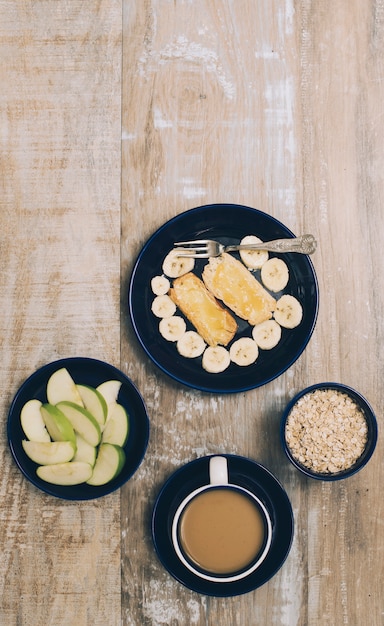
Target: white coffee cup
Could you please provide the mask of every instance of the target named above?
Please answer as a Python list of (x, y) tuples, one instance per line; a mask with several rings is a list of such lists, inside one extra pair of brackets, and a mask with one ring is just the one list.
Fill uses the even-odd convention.
[(227, 459), (223, 456), (212, 456), (209, 461), (209, 483), (198, 488), (186, 496), (176, 510), (172, 524), (172, 541), (176, 554), (185, 567), (199, 577), (208, 581), (224, 583), (237, 581), (249, 576), (259, 568), (268, 554), (272, 540), (272, 523), (270, 515), (264, 503), (251, 491), (241, 486), (229, 482)]

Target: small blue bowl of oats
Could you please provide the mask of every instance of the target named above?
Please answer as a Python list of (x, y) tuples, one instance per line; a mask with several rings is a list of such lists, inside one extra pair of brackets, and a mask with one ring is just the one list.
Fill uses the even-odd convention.
[(366, 399), (358, 392), (350, 387), (339, 383), (327, 382), (313, 385), (301, 391), (288, 404), (283, 414), (281, 424), (281, 439), (284, 450), (291, 463), (306, 476), (319, 480), (332, 481), (350, 477), (364, 467), (371, 457), (376, 447), (378, 432), (377, 421), (372, 408)]

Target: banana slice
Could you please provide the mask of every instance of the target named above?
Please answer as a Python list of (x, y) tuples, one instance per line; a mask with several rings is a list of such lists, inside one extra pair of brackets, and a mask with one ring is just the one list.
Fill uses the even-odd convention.
[(255, 341), (249, 337), (242, 337), (231, 345), (229, 352), (230, 359), (235, 363), (240, 366), (246, 366), (251, 364), (255, 362), (258, 356), (258, 347)]
[(299, 325), (302, 319), (303, 311), (300, 302), (293, 296), (285, 293), (277, 302), (274, 313), (274, 317), (277, 323), (286, 328), (292, 329)]
[(201, 355), (206, 347), (206, 344), (201, 336), (195, 331), (186, 331), (177, 342), (177, 349), (179, 353), (183, 356), (187, 358), (195, 358)]
[(176, 278), (185, 274), (193, 270), (195, 263), (195, 259), (190, 257), (177, 257), (177, 250), (173, 250), (168, 253), (163, 262), (162, 269), (165, 275), (171, 278)]
[(151, 309), (155, 316), (162, 318), (167, 318), (173, 316), (176, 310), (176, 306), (175, 304), (168, 295), (159, 295), (154, 298), (152, 304)]
[(275, 320), (271, 319), (272, 320), (267, 320), (255, 326), (252, 331), (252, 336), (259, 348), (265, 350), (269, 350), (275, 347), (279, 342), (281, 338), (281, 327)]
[(152, 292), (156, 295), (163, 295), (167, 294), (170, 288), (170, 281), (164, 276), (154, 276), (151, 280), (151, 286)]
[(271, 291), (278, 292), (285, 288), (289, 279), (289, 271), (285, 262), (281, 259), (276, 257), (272, 257), (261, 267), (261, 279), (265, 287)]
[(159, 329), (160, 333), (167, 341), (176, 342), (183, 336), (186, 331), (186, 323), (184, 319), (179, 316), (173, 315), (173, 316), (161, 319), (159, 325)]
[[(240, 250), (239, 252), (241, 259), (248, 269), (260, 269), (269, 257), (268, 251), (262, 250)], [(240, 245), (249, 244), (262, 243), (262, 240), (254, 235), (247, 235), (240, 241)]]
[(229, 351), (222, 346), (208, 346), (204, 352), (202, 359), (202, 365), (205, 370), (210, 373), (220, 373), (224, 371), (230, 364), (230, 358)]

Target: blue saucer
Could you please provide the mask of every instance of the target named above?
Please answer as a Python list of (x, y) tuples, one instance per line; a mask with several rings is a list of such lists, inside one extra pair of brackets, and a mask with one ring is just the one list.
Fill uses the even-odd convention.
[(289, 552), (292, 542), (294, 525), (292, 507), (285, 491), (277, 479), (264, 467), (256, 462), (244, 457), (233, 455), (219, 455), (226, 457), (228, 461), (229, 481), (256, 493), (266, 506), (272, 518), (273, 534), (271, 549), (265, 560), (257, 570), (248, 577), (234, 582), (222, 583), (213, 582), (202, 579), (186, 568), (178, 558), (172, 544), (171, 535), (172, 520), (177, 508), (186, 495), (195, 489), (209, 482), (209, 456), (197, 459), (183, 466), (170, 476), (159, 493), (154, 506), (152, 517), (152, 538), (157, 555), (162, 564), (173, 577), (189, 589), (205, 595), (221, 597), (235, 596), (249, 592), (266, 583), (282, 566)]

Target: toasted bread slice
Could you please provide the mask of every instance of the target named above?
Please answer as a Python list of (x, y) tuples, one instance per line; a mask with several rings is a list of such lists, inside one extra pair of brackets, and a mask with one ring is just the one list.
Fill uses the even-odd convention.
[(203, 271), (202, 277), (205, 284), (214, 296), (220, 300), (237, 315), (241, 318), (247, 320), (249, 324), (255, 325), (271, 318), (277, 302), (264, 288), (244, 265), (230, 254), (224, 253), (220, 256), (210, 259)]
[(229, 311), (225, 309), (207, 289), (203, 282), (194, 274), (190, 272), (174, 280), (173, 285), (168, 294), (171, 298), (193, 325), (209, 346), (215, 346), (219, 344), (225, 346), (231, 341), (237, 330), (237, 325), (236, 321)]

